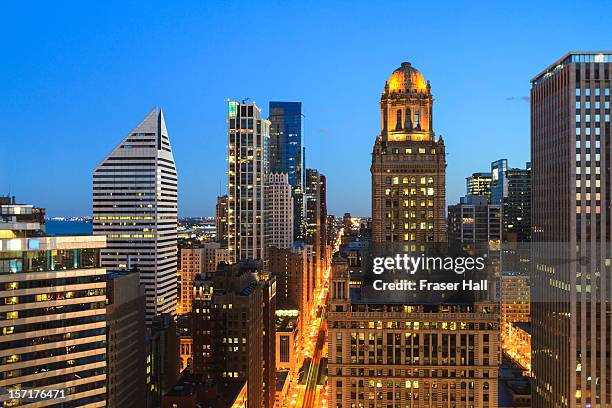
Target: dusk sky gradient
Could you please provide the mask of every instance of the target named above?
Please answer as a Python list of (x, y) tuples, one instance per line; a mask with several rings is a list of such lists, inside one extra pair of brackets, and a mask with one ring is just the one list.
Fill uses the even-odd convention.
[(1, 128), (0, 195), (14, 194), (20, 202), (46, 207), (50, 216), (91, 215), (92, 170), (156, 104), (163, 108), (179, 176), (179, 216), (213, 216), (216, 197), (226, 184), (226, 99), (252, 98), (267, 114), (269, 101), (303, 101), (306, 167), (318, 169), (327, 176), (329, 213), (370, 216), (370, 153), (380, 125), (379, 99), (386, 79), (402, 61), (410, 61), (431, 83), (434, 100), (434, 131), (444, 137), (447, 147), (447, 204), (454, 204), (465, 191), (465, 177), (476, 171), (489, 171), (491, 161), (508, 157), (510, 167), (522, 167), (529, 158), (529, 80), (570, 50), (612, 50), (612, 2), (484, 2), (480, 3), (392, 1), (318, 2), (219, 1), (195, 2), (105, 2), (6, 2), (3, 6), (0, 118)]

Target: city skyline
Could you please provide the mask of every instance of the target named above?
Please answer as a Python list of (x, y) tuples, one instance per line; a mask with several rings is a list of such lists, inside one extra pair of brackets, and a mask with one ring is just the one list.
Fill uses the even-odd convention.
[[(346, 211), (365, 216), (370, 215), (368, 172), (369, 153), (378, 125), (376, 102), (389, 68), (406, 59), (424, 71), (432, 82), (437, 128), (448, 147), (448, 204), (463, 196), (465, 178), (474, 172), (487, 171), (491, 162), (505, 157), (516, 166), (529, 160), (529, 81), (544, 66), (572, 49), (605, 49), (610, 32), (603, 13), (586, 14), (591, 10), (603, 10), (604, 3), (597, 2), (581, 7), (556, 2), (556, 11), (545, 10), (551, 21), (531, 19), (544, 5), (530, 5), (530, 15), (498, 6), (489, 11), (480, 5), (422, 5), (423, 19), (411, 19), (409, 24), (389, 24), (392, 15), (411, 12), (405, 5), (375, 5), (347, 8), (340, 3), (328, 5), (317, 4), (306, 10), (294, 4), (275, 8), (273, 3), (248, 4), (235, 10), (229, 6), (141, 10), (122, 5), (123, 18), (109, 19), (113, 11), (90, 5), (86, 24), (75, 24), (83, 18), (57, 5), (52, 11), (43, 6), (27, 11), (32, 26), (13, 26), (20, 18), (12, 19), (4, 29), (17, 39), (1, 46), (8, 60), (2, 70), (8, 80), (0, 116), (16, 150), (27, 150), (33, 162), (47, 161), (44, 174), (39, 174), (28, 160), (4, 161), (0, 169), (2, 192), (47, 208), (50, 216), (91, 215), (88, 197), (92, 186), (87, 176), (118, 135), (127, 134), (135, 117), (141, 117), (155, 104), (165, 109), (173, 139), (178, 171), (185, 183), (179, 189), (179, 216), (214, 215), (215, 196), (225, 192), (226, 99), (251, 97), (263, 108), (266, 119), (268, 101), (301, 101), (304, 110), (305, 167), (321, 169), (329, 178), (329, 213), (341, 214)], [(255, 64), (251, 81), (241, 80), (239, 68), (214, 57), (241, 51), (248, 58), (255, 50), (242, 50), (236, 28), (242, 26), (260, 40), (272, 56), (276, 46), (284, 49), (283, 64)], [(427, 43), (406, 42), (381, 48), (374, 33), (385, 29), (391, 37), (403, 38), (413, 30), (424, 30), (429, 34)], [(572, 18), (574, 22), (586, 18), (593, 24), (589, 32), (567, 30), (553, 21)], [(244, 24), (249, 16), (269, 15), (273, 25)], [(521, 45), (531, 37), (545, 36), (550, 39), (527, 49)], [(132, 64), (128, 61), (150, 61), (155, 57), (159, 64)], [(343, 15), (344, 24), (333, 24), (333, 17)], [(369, 15), (368, 31), (358, 22)], [(67, 28), (61, 32), (53, 30), (58, 24)], [(18, 16), (22, 11), (15, 9), (7, 12)], [(365, 33), (361, 39), (352, 35), (357, 32)], [(474, 17), (482, 23), (468, 24)], [(505, 14), (511, 24), (498, 17)]]

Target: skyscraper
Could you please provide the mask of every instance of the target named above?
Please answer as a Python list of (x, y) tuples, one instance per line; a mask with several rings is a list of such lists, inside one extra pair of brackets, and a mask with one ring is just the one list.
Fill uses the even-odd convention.
[(303, 196), (304, 192), (303, 154), (302, 145), (302, 102), (269, 102), (270, 136), (270, 171), (276, 173), (284, 173), (288, 174), (289, 183), (292, 187), (294, 206), (294, 240), (304, 240), (303, 220), (304, 208)]
[(162, 313), (174, 314), (176, 305), (177, 237), (177, 175), (162, 109), (154, 108), (137, 127), (130, 132), (93, 171), (93, 234), (107, 236), (107, 248), (101, 251), (101, 265), (110, 272), (138, 267), (141, 281), (145, 288), (148, 325), (154, 315)]
[(491, 173), (477, 172), (479, 173), (474, 173), (470, 176), (466, 178), (466, 194), (474, 196), (485, 196), (489, 201), (491, 197)]
[[(8, 390), (19, 389), (60, 390), (56, 400), (68, 406), (106, 407), (107, 366), (106, 345), (106, 296), (105, 269), (100, 267), (100, 250), (105, 247), (105, 236), (46, 236), (39, 216), (42, 212), (30, 205), (20, 205), (11, 200), (0, 200), (0, 314), (0, 387), (3, 391), (0, 400), (0, 406), (14, 406), (31, 405), (22, 399), (10, 401)], [(35, 405), (43, 405), (49, 402), (39, 400)]]
[(526, 163), (525, 169), (517, 168), (510, 168), (506, 159), (501, 159), (491, 163), (491, 203), (503, 205), (503, 215), (504, 229), (503, 240), (513, 242), (529, 242), (531, 238), (531, 163)]
[(508, 194), (508, 181), (506, 177), (506, 173), (508, 168), (507, 159), (501, 159), (491, 163), (491, 185), (490, 189), (491, 193), (491, 204), (503, 204), (504, 199)]
[(610, 320), (611, 262), (610, 236), (612, 231), (610, 208), (611, 193), (610, 166), (612, 151), (610, 144), (610, 89), (612, 85), (612, 52), (569, 52), (532, 79), (531, 98), (532, 220), (532, 329), (533, 407), (604, 407), (612, 405), (612, 325)]
[(108, 366), (107, 397), (107, 408), (113, 408), (138, 407), (146, 398), (146, 326), (145, 298), (144, 289), (140, 284), (138, 270), (129, 271), (110, 273), (106, 275), (107, 302), (106, 306), (107, 320), (107, 362)]
[[(371, 253), (362, 248), (353, 260), (335, 258), (332, 264), (328, 313), (328, 363), (329, 407), (413, 406), (453, 406), (496, 407), (497, 403), (499, 348), (499, 308), (494, 302), (456, 302), (448, 298), (438, 301), (416, 299), (405, 291), (383, 290), (376, 296), (368, 264), (361, 262), (379, 251), (399, 257), (398, 251), (424, 253), (427, 246), (444, 251), (446, 239), (445, 204), (445, 154), (443, 140), (434, 141), (431, 112), (432, 100), (429, 83), (425, 83), (421, 74), (408, 63), (403, 63), (387, 81), (381, 100), (382, 127), (374, 147), (372, 162), (373, 243)], [(364, 276), (359, 289), (352, 282), (361, 272)], [(391, 279), (400, 278), (399, 274), (389, 274)], [(350, 224), (350, 216), (345, 215), (345, 223)]]
[(488, 203), (486, 196), (467, 196), (461, 198), (460, 204), (448, 206), (449, 242), (466, 246), (471, 246), (475, 247), (481, 245), (487, 246), (492, 245), (496, 245), (498, 251), (502, 236), (502, 206)]
[(503, 207), (504, 231), (504, 241), (529, 242), (531, 239), (531, 163), (527, 163), (525, 169), (515, 168), (511, 168), (507, 170), (508, 187), (508, 195), (504, 201)]
[(269, 233), (269, 246), (279, 248), (289, 248), (292, 246), (294, 234), (293, 232), (294, 224), (293, 220), (294, 214), (293, 208), (294, 204), (291, 185), (288, 182), (288, 175), (284, 173), (270, 173), (268, 181), (268, 191)]
[(409, 63), (405, 62), (391, 74), (385, 85), (380, 101), (381, 117), (381, 131), (374, 144), (371, 165), (372, 182), (373, 242), (378, 243), (405, 242), (410, 244), (441, 242), (446, 241), (445, 204), (445, 148), (442, 138), (435, 140), (432, 110), (433, 100), (429, 82), (425, 82), (423, 75)]
[(268, 150), (270, 121), (261, 118), (261, 110), (254, 104), (239, 103), (231, 101), (228, 106), (228, 244), (230, 255), (230, 260), (234, 262), (244, 259), (264, 259), (268, 240), (267, 219), (267, 178), (269, 173)]
[(245, 260), (233, 265), (222, 265), (214, 275), (202, 274), (195, 280), (193, 325), (194, 335), (194, 372), (208, 378), (220, 381), (231, 380), (247, 380), (249, 406), (272, 408), (274, 404), (275, 376), (274, 318), (275, 312), (275, 280), (268, 278), (261, 274), (260, 263), (250, 260)]
[(321, 282), (321, 278), (324, 271), (327, 267), (328, 258), (327, 249), (327, 217), (326, 194), (326, 180), (325, 176), (315, 169), (306, 169), (305, 186), (305, 241), (313, 247), (315, 259), (315, 273), (313, 287), (318, 287)]

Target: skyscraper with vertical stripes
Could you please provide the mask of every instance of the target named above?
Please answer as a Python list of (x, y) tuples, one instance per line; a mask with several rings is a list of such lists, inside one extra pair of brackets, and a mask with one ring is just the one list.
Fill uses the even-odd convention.
[(147, 320), (149, 324), (154, 315), (164, 313), (175, 314), (176, 300), (177, 238), (177, 174), (162, 109), (154, 108), (137, 127), (130, 132), (95, 169), (93, 175), (93, 235), (106, 235), (108, 247), (101, 252), (101, 265), (110, 272), (131, 268), (139, 269), (141, 284), (145, 286)]
[(534, 378), (532, 389), (532, 406), (537, 408), (560, 407), (608, 407), (612, 405), (612, 309), (611, 305), (612, 281), (612, 224), (610, 215), (612, 199), (610, 171), (612, 160), (610, 117), (610, 90), (612, 86), (612, 52), (570, 52), (550, 65), (531, 81), (531, 200), (532, 250), (531, 271), (532, 367)]

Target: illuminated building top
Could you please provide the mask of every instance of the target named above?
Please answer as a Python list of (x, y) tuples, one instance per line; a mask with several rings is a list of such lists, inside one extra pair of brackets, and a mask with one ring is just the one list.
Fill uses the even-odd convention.
[(429, 82), (425, 80), (422, 74), (408, 62), (403, 62), (400, 67), (393, 71), (386, 83), (381, 98), (381, 137), (385, 140), (397, 141), (412, 140), (416, 141), (433, 140), (432, 119), (432, 107), (433, 99), (431, 94)]

